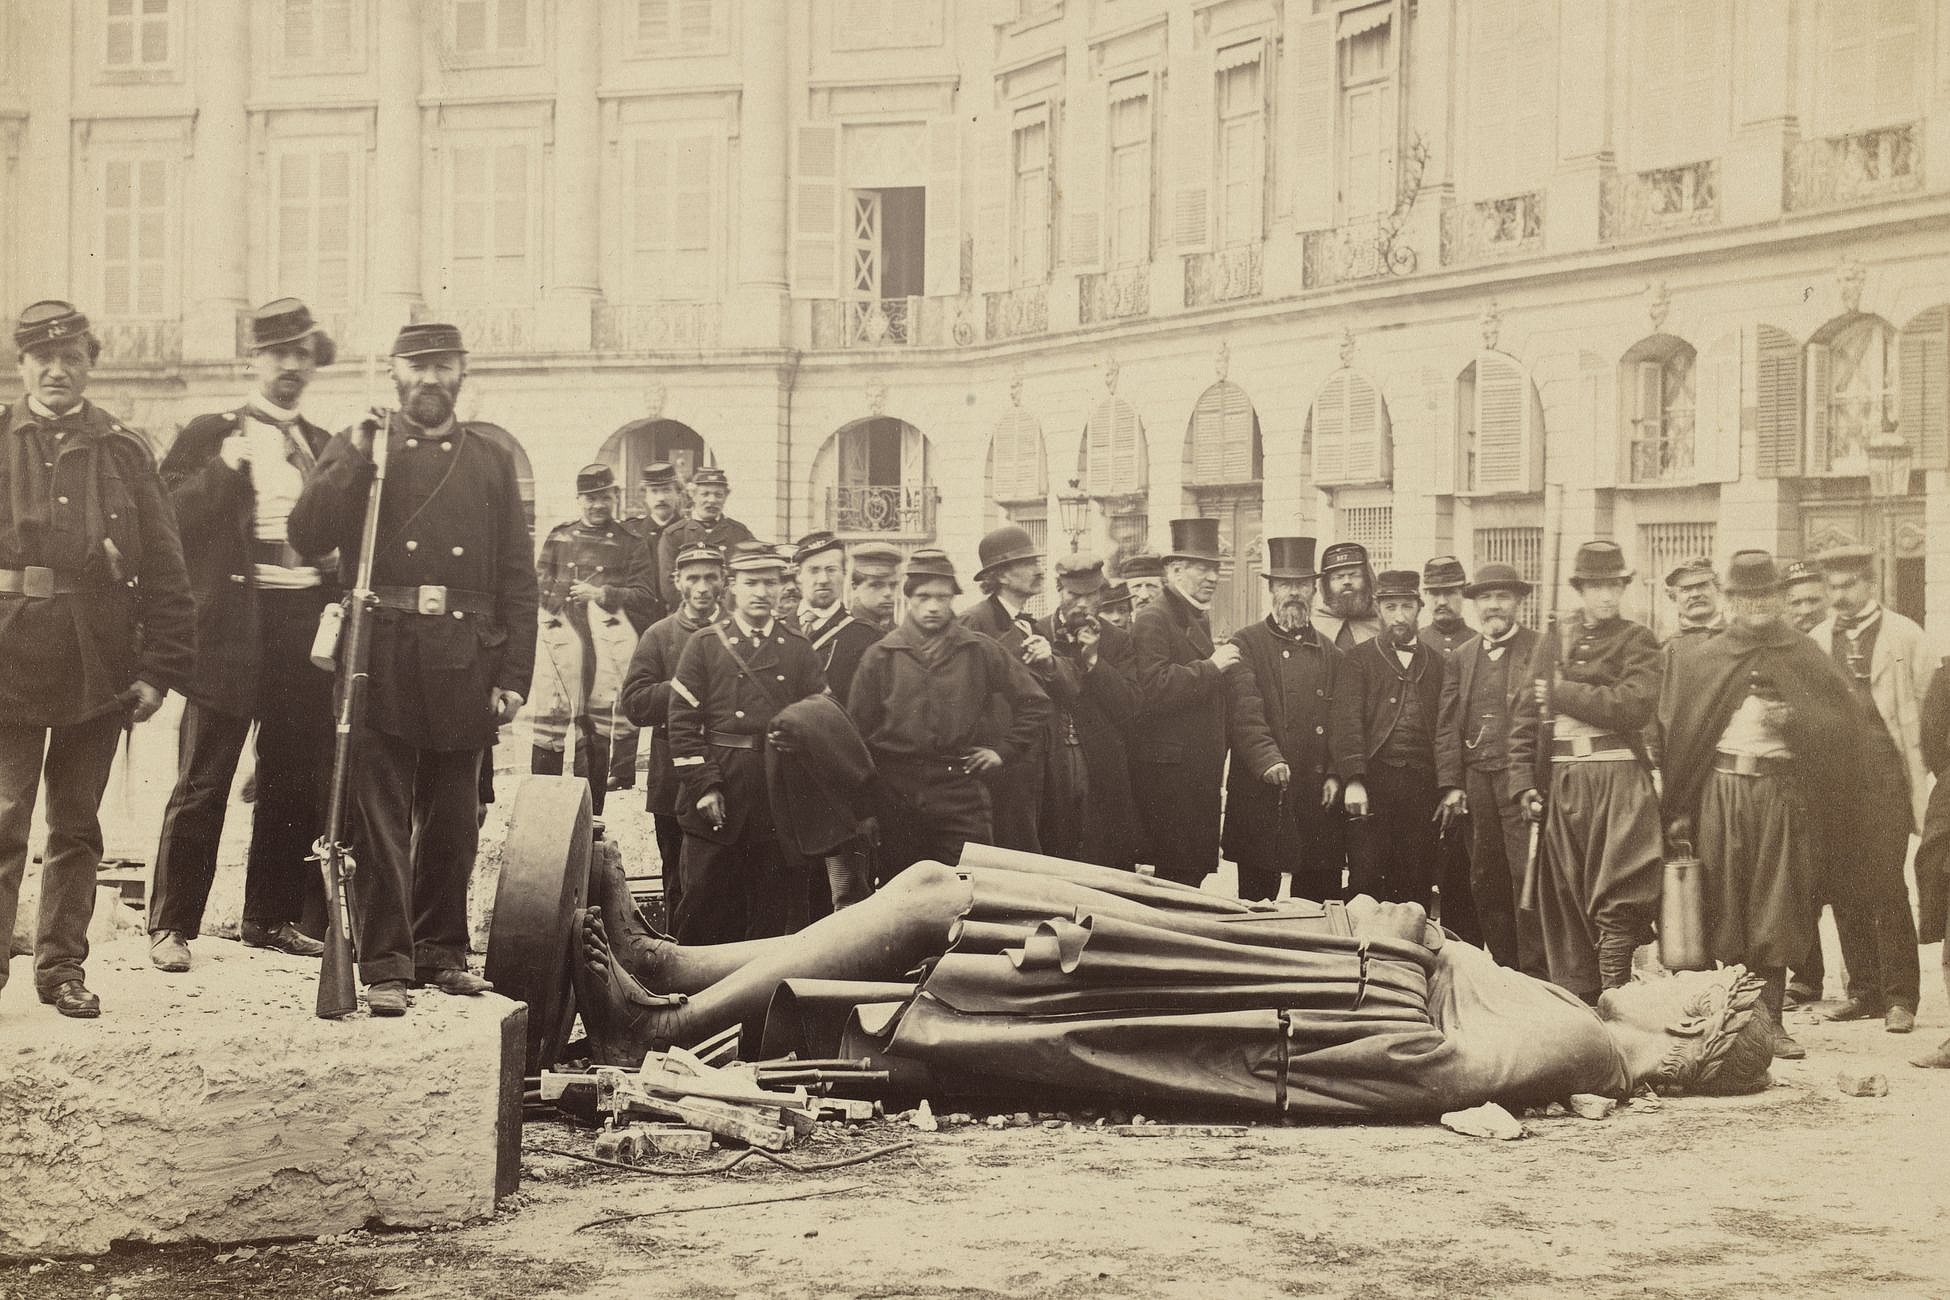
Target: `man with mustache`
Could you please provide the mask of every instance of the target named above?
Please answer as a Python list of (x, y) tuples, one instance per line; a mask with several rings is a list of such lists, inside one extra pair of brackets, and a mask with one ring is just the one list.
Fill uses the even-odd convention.
[(1316, 628), (1344, 655), (1380, 633), (1381, 624), (1375, 613), (1373, 593), (1375, 577), (1368, 553), (1362, 545), (1352, 542), (1339, 542), (1327, 547), (1321, 558), (1321, 593), (1313, 621)]
[(675, 557), (691, 544), (702, 543), (715, 546), (729, 554), (736, 544), (753, 540), (753, 534), (746, 525), (726, 515), (724, 511), (731, 489), (726, 472), (712, 464), (695, 469), (689, 487), (692, 505), (689, 516), (666, 526), (658, 540), (656, 571), (665, 608), (674, 608), (678, 599), (674, 579)]
[(258, 724), (252, 833), (247, 859), (241, 936), (245, 944), (313, 958), (322, 955), (324, 945), (298, 927), (308, 917), (314, 932), (323, 924), (321, 876), (308, 858), (321, 831), (333, 727), (331, 678), (309, 664), (309, 651), (322, 610), (339, 598), (337, 575), (328, 557), (300, 554), (285, 540), (288, 516), (331, 436), (299, 412), (315, 372), (335, 360), (335, 345), (301, 301), (284, 297), (259, 308), (251, 319), (253, 392), (239, 407), (194, 418), (179, 434), (160, 467), (176, 515), (197, 610), (198, 654), (179, 733), (179, 776), (164, 813), (150, 911), (151, 962), (164, 972), (186, 972), (216, 868), (218, 848), (235, 771), (253, 720)]
[(1464, 613), (1465, 592), (1468, 582), (1467, 572), (1456, 556), (1439, 556), (1426, 561), (1423, 572), (1422, 587), (1428, 603), (1428, 621), (1420, 633), (1421, 641), (1446, 661), (1477, 636), (1476, 630), (1469, 626)]
[(1315, 539), (1307, 537), (1268, 537), (1268, 564), (1265, 574), (1272, 608), (1265, 620), (1235, 632), (1230, 642), (1238, 648), (1245, 668), (1226, 676), (1231, 693), (1229, 736), (1230, 761), (1222, 851), (1237, 864), (1241, 899), (1276, 898), (1282, 873), (1292, 873), (1292, 895), (1321, 901), (1343, 897), (1344, 836), (1332, 812), (1341, 784), (1330, 772), (1330, 708), (1340, 689), (1342, 657), (1311, 625), (1310, 614), (1316, 595)]
[(290, 514), (288, 540), (303, 555), (339, 550), (341, 577), (355, 575), (375, 466), (372, 458), (379, 421), (388, 420), (387, 463), (371, 574), (375, 595), (367, 696), (350, 778), (360, 828), (353, 898), (359, 965), (372, 1015), (403, 1016), (410, 1002), (409, 983), (463, 996), (491, 987), (467, 970), (467, 889), (478, 846), (479, 770), (530, 691), (539, 600), (533, 546), (512, 457), (500, 445), (454, 415), (467, 370), (461, 332), (449, 323), (414, 323), (401, 328), (391, 351), (399, 411), (374, 413), (332, 440)]
[(1494, 563), (1482, 566), (1465, 594), (1476, 606), (1481, 636), (1458, 650), (1446, 664), (1436, 732), (1437, 779), (1449, 817), (1467, 814), (1470, 826), (1470, 893), (1484, 945), (1500, 963), (1541, 979), (1549, 977), (1538, 912), (1518, 906), (1529, 833), (1523, 814), (1506, 789), (1511, 723), (1520, 695), (1530, 690), (1527, 672), (1538, 634), (1518, 622), (1522, 603), (1533, 588), (1510, 565)]
[(1829, 612), (1827, 592), (1820, 569), (1808, 561), (1798, 560), (1787, 564), (1784, 571), (1785, 593), (1789, 621), (1798, 631), (1809, 633), (1827, 617)]
[(1677, 612), (1679, 622), (1676, 630), (1667, 640), (1666, 645), (1675, 652), (1724, 631), (1726, 624), (1719, 581), (1709, 557), (1695, 556), (1684, 560), (1665, 576), (1665, 593)]
[[(102, 848), (99, 808), (119, 740), (127, 727), (152, 718), (170, 688), (181, 688), (192, 675), (194, 612), (175, 524), (148, 441), (83, 396), (102, 349), (86, 317), (67, 302), (46, 299), (23, 309), (13, 332), (24, 395), (0, 415), (0, 610), (0, 942), (11, 942), (38, 794), (46, 784), (46, 835), (33, 963), (37, 996), (64, 1017), (96, 1018), (102, 1009), (83, 979)], [(0, 988), (7, 982), (7, 963), (0, 960)]]
[(1118, 568), (1120, 578), (1128, 588), (1131, 596), (1133, 614), (1161, 598), (1164, 582), (1164, 561), (1158, 556), (1147, 551), (1125, 556)]
[[(1026, 604), (1046, 586), (1045, 557), (1027, 531), (1017, 525), (1004, 525), (983, 536), (978, 549), (981, 565), (974, 577), (987, 597), (959, 614), (963, 626), (994, 639), (1023, 662), (1047, 695), (1058, 667), (1050, 640), (1038, 627)], [(997, 846), (1031, 852), (1041, 852), (1040, 825), (1048, 757), (1064, 733), (1060, 720), (1052, 712), (1043, 737), (1015, 763), (991, 772), (988, 781), (994, 802), (993, 827)]]
[(1159, 599), (1136, 613), (1133, 629), (1140, 706), (1132, 744), (1132, 785), (1144, 825), (1142, 850), (1163, 878), (1196, 886), (1218, 866), (1222, 781), (1227, 749), (1228, 672), (1241, 662), (1241, 649), (1230, 642), (1214, 646), (1209, 617), (1223, 560), (1216, 518), (1171, 520), (1172, 549), (1165, 557), (1166, 587)]

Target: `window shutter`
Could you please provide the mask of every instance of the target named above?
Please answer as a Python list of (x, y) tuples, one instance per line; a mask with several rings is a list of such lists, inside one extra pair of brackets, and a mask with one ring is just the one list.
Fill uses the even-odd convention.
[[(1421, 401), (1428, 425), (1433, 434), (1433, 482), (1430, 490), (1438, 495), (1453, 495), (1456, 490), (1456, 450), (1460, 435), (1454, 421), (1454, 386), (1446, 384), (1443, 375), (1426, 367), (1421, 375)], [(1451, 400), (1448, 409), (1444, 411), (1443, 394), (1445, 387), (1449, 387)]]
[(1628, 90), (1632, 97), (1632, 166), (1641, 167), (1673, 161), (1677, 134), (1674, 124), (1678, 98), (1681, 10), (1680, 0), (1636, 0), (1633, 11), (1633, 45), (1637, 66)]
[(804, 298), (832, 298), (838, 295), (839, 225), (839, 131), (836, 125), (820, 123), (799, 123), (795, 129), (793, 242), (792, 246), (793, 296)]
[(707, 133), (675, 139), (670, 170), (670, 284), (662, 296), (693, 299), (708, 296), (711, 290), (713, 236), (718, 218), (715, 208), (718, 139)]
[(1663, 409), (1663, 363), (1656, 361), (1641, 361), (1636, 364), (1636, 378), (1633, 413), (1636, 429), (1642, 435), (1648, 423), (1656, 426)]
[(326, 149), (317, 154), (316, 219), (313, 238), (316, 252), (316, 274), (310, 278), (313, 305), (331, 308), (351, 307), (353, 299), (351, 222), (352, 218), (352, 157), (347, 149)]
[(647, 299), (664, 296), (667, 277), (667, 251), (670, 245), (669, 138), (658, 131), (635, 139), (633, 154), (633, 216), (630, 246), (633, 275), (638, 295)]
[(1372, 383), (1361, 375), (1351, 373), (1347, 376), (1346, 441), (1345, 481), (1352, 483), (1380, 483), (1387, 479), (1387, 456), (1384, 444), (1384, 425), (1380, 395)]
[(1007, 114), (999, 114), (997, 120), (977, 123), (977, 187), (974, 204), (974, 270), (976, 291), (985, 293), (1005, 292), (1010, 286), (1010, 208), (1013, 189), (1012, 134)]
[(1100, 271), (1104, 263), (1104, 211), (1106, 199), (1106, 164), (1109, 153), (1106, 90), (1102, 82), (1088, 81), (1069, 103), (1067, 114), (1068, 151), (1063, 174), (1063, 208), (1068, 234), (1066, 260), (1077, 271)]
[(479, 301), (486, 293), (485, 261), (488, 226), (487, 179), (487, 150), (477, 145), (455, 145), (450, 151), (450, 214), (451, 230), (448, 263), (448, 290), (454, 301)]
[(1901, 332), (1899, 350), (1900, 429), (1916, 452), (1916, 467), (1926, 469), (1950, 469), (1950, 307), (1938, 306), (1919, 315)]
[(991, 460), (994, 498), (1001, 501), (1042, 500), (1047, 494), (1041, 430), (1032, 415), (1020, 409), (1013, 409), (998, 422), (992, 441)]
[(1734, 482), (1740, 477), (1742, 389), (1743, 363), (1741, 334), (1731, 334), (1717, 341), (1699, 358), (1694, 440), (1694, 463), (1698, 482)]
[(1321, 487), (1349, 483), (1348, 398), (1349, 373), (1344, 370), (1334, 374), (1316, 397), (1312, 411), (1313, 462), (1315, 483)]
[[(912, 517), (916, 523), (925, 515), (917, 509), (929, 482), (927, 459), (927, 441), (920, 429), (904, 423), (901, 427), (900, 456), (901, 485), (905, 498), (904, 505), (918, 512)], [(903, 520), (904, 531), (908, 523)]]
[(1829, 396), (1832, 382), (1832, 360), (1830, 350), (1826, 344), (1810, 343), (1807, 348), (1805, 383), (1806, 398), (1805, 402), (1808, 436), (1806, 450), (1806, 473), (1823, 474), (1829, 470), (1831, 461)]
[(1106, 399), (1095, 408), (1086, 428), (1085, 447), (1085, 475), (1084, 486), (1094, 495), (1100, 496), (1114, 494), (1113, 445), (1115, 418), (1114, 399)]
[(931, 297), (952, 296), (961, 292), (961, 122), (953, 117), (932, 120), (928, 127), (928, 166), (925, 195), (924, 226), (925, 293)]
[(285, 0), (282, 11), (284, 42), (284, 56), (287, 61), (300, 62), (312, 59), (315, 54), (313, 18), (313, 0)]
[(1214, 79), (1209, 60), (1193, 54), (1180, 74), (1182, 82), (1174, 94), (1175, 138), (1177, 155), (1172, 211), (1173, 242), (1181, 253), (1209, 251), (1211, 244), (1211, 194), (1217, 133), (1213, 97)]
[(538, 287), (530, 282), (527, 266), (529, 214), (533, 191), (528, 172), (529, 147), (522, 143), (505, 143), (494, 149), (493, 271), (492, 290), (496, 300), (528, 300)]
[(1222, 385), (1222, 416), (1224, 436), (1224, 452), (1221, 470), (1225, 482), (1245, 482), (1255, 477), (1252, 453), (1255, 420), (1250, 402), (1243, 388), (1229, 382)]
[(1527, 446), (1532, 420), (1528, 378), (1520, 366), (1502, 353), (1485, 352), (1478, 355), (1476, 391), (1477, 469), (1476, 490), (1487, 493), (1520, 491), (1527, 489)]
[(1290, 61), (1296, 84), (1294, 92), (1295, 120), (1289, 127), (1296, 142), (1294, 208), (1296, 224), (1300, 230), (1325, 229), (1334, 223), (1334, 108), (1338, 47), (1331, 15), (1303, 19), (1293, 27)]
[(1114, 481), (1118, 492), (1129, 493), (1141, 490), (1146, 484), (1146, 456), (1141, 422), (1134, 407), (1120, 399), (1112, 399), (1115, 416), (1113, 450)]
[(312, 208), (311, 182), (313, 156), (308, 153), (293, 151), (280, 154), (278, 161), (277, 264), (279, 285), (295, 291), (308, 282), (308, 253), (312, 243), (310, 223)]
[(636, 38), (640, 47), (648, 48), (670, 41), (672, 33), (671, 9), (676, 0), (636, 0), (637, 24)]
[(1755, 426), (1757, 474), (1762, 477), (1797, 477), (1803, 472), (1801, 407), (1803, 392), (1801, 350), (1793, 338), (1775, 327), (1761, 326), (1757, 334)]

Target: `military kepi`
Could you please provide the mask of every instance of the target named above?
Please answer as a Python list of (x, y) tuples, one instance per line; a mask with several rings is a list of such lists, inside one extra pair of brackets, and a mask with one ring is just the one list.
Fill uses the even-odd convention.
[(21, 351), (78, 337), (93, 339), (89, 319), (71, 304), (60, 300), (43, 300), (31, 304), (23, 310), (17, 321), (14, 331), (14, 342)]
[(1388, 570), (1377, 574), (1374, 589), (1374, 596), (1377, 601), (1386, 598), (1399, 598), (1420, 599), (1419, 579), (1416, 572), (1408, 570)]
[(1268, 579), (1282, 579), (1303, 580), (1318, 577), (1314, 562), (1317, 542), (1314, 537), (1272, 537), (1267, 539), (1268, 565), (1264, 575)]
[(667, 461), (655, 461), (645, 466), (640, 473), (641, 483), (646, 486), (660, 486), (673, 485), (678, 481), (674, 465)]
[(1425, 563), (1421, 580), (1424, 590), (1433, 591), (1465, 587), (1468, 582), (1466, 570), (1459, 559), (1452, 555), (1433, 557)]
[(1367, 566), (1370, 562), (1370, 557), (1364, 546), (1358, 543), (1345, 541), (1332, 544), (1323, 553), (1320, 566), (1323, 573), (1338, 568)]
[(786, 562), (771, 544), (758, 541), (743, 541), (735, 544), (728, 553), (726, 559), (727, 567), (734, 572), (758, 571), (769, 570), (777, 572), (785, 570)]
[(616, 487), (616, 479), (612, 469), (608, 464), (597, 463), (584, 466), (578, 472), (576, 478), (576, 492), (578, 496), (606, 492)]
[(1191, 561), (1219, 565), (1225, 558), (1220, 547), (1218, 519), (1199, 517), (1170, 520), (1171, 547), (1164, 557), (1165, 561)]
[(405, 324), (398, 332), (391, 351), (392, 357), (409, 357), (449, 353), (465, 355), (466, 351), (459, 328), (451, 324), (431, 322)]
[(729, 489), (729, 482), (727, 474), (722, 468), (715, 466), (702, 466), (695, 470), (691, 480), (692, 486), (715, 486)]
[(836, 534), (828, 530), (817, 530), (802, 537), (796, 542), (794, 552), (794, 565), (801, 565), (814, 556), (827, 551), (844, 551), (844, 544)]
[(725, 560), (724, 552), (720, 547), (706, 542), (699, 541), (690, 543), (682, 548), (675, 558), (674, 567), (680, 570), (688, 565), (700, 563), (706, 563), (721, 567)]
[(252, 352), (294, 343), (308, 337), (314, 339), (314, 356), (318, 367), (330, 366), (336, 360), (336, 346), (333, 340), (314, 319), (307, 306), (297, 298), (285, 297), (276, 299), (257, 308), (251, 318), (251, 347)]

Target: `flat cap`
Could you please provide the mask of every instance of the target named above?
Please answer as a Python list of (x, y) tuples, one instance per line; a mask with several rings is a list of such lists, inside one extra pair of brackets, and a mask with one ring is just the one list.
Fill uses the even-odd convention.
[(1871, 547), (1864, 545), (1844, 545), (1831, 548), (1817, 555), (1813, 562), (1824, 572), (1859, 572), (1873, 567), (1875, 552)]
[(1163, 561), (1161, 556), (1150, 552), (1140, 552), (1125, 556), (1118, 564), (1118, 574), (1121, 579), (1142, 578), (1162, 579), (1163, 573)]
[(868, 573), (877, 576), (890, 576), (900, 569), (903, 560), (902, 551), (887, 543), (869, 542), (853, 547), (849, 553), (850, 563), (856, 573)]
[(1667, 572), (1664, 579), (1665, 585), (1671, 587), (1704, 579), (1717, 579), (1711, 557), (1696, 555), (1684, 559)]
[(1806, 560), (1796, 560), (1788, 563), (1783, 570), (1783, 582), (1788, 585), (1806, 581), (1821, 581), (1822, 574), (1816, 565)]
[(1080, 553), (1058, 556), (1054, 565), (1056, 582), (1061, 589), (1078, 594), (1088, 594), (1103, 590), (1108, 585), (1104, 573), (1104, 562), (1102, 558), (1088, 553)]

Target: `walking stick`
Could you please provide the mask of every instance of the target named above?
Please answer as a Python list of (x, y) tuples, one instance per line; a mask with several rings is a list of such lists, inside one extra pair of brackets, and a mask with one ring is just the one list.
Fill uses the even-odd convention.
[[(1551, 548), (1547, 613), (1541, 674), (1534, 680), (1533, 689), (1542, 688), (1543, 700), (1548, 701), (1557, 671), (1561, 642), (1559, 633), (1563, 516), (1563, 486), (1555, 485), (1553, 505), (1553, 486), (1546, 484), (1546, 542)], [(1531, 823), (1519, 905), (1520, 910), (1538, 910), (1542, 822), (1550, 814), (1548, 790), (1540, 789), (1537, 794), (1544, 800), (1544, 811)], [(1554, 733), (1554, 714), (1548, 702), (1541, 703), (1538, 726), (1537, 753), (1542, 758), (1547, 784)]]

